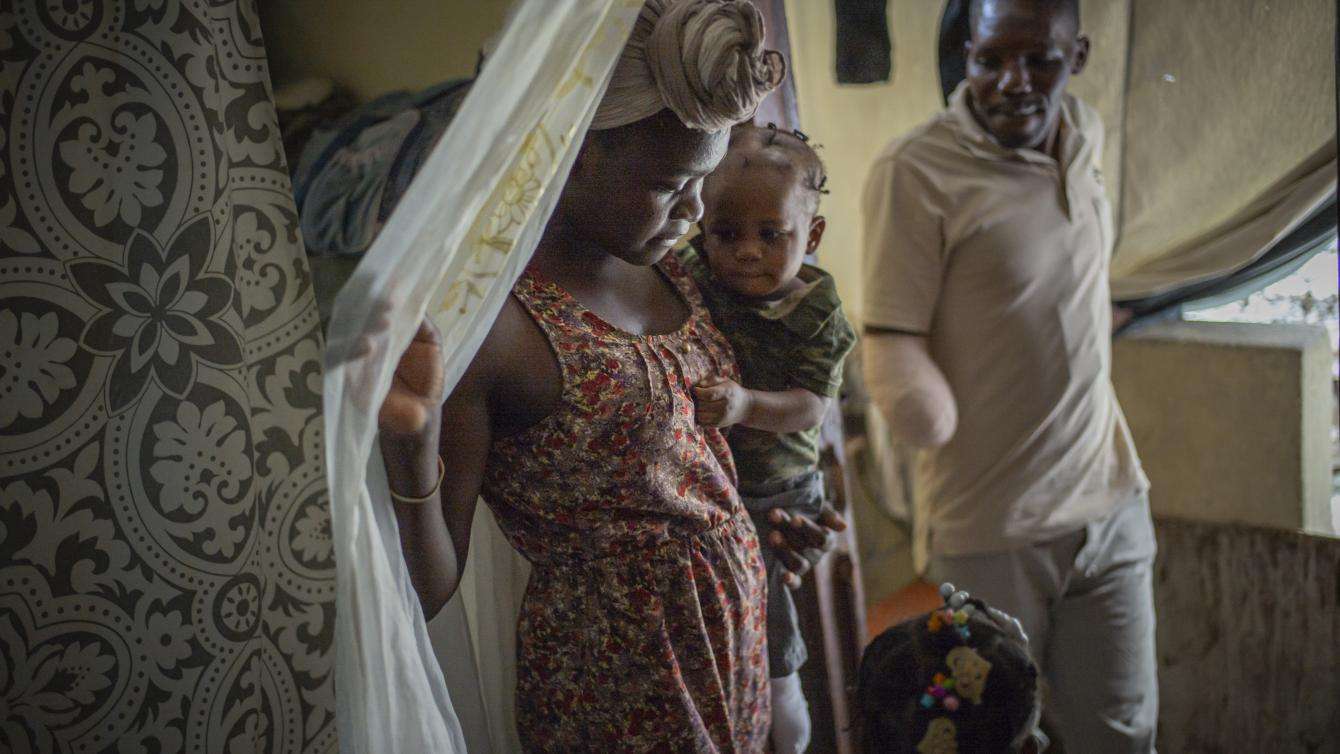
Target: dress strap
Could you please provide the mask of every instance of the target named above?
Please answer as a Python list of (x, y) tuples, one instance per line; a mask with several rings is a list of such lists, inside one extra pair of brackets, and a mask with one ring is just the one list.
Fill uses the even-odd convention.
[(690, 273), (686, 270), (676, 254), (672, 252), (666, 255), (657, 265), (676, 288), (693, 311), (694, 317), (705, 313), (705, 304), (702, 296)]
[(583, 309), (557, 285), (536, 275), (530, 270), (526, 270), (513, 286), (512, 295), (522, 306), (546, 338), (563, 374), (565, 393), (573, 378), (582, 371), (575, 354), (585, 342), (589, 342), (593, 334), (591, 324), (583, 315)]
[(518, 279), (513, 288), (512, 294), (534, 319), (541, 328), (547, 330), (546, 323), (562, 319), (561, 315), (568, 307), (561, 289), (527, 269)]

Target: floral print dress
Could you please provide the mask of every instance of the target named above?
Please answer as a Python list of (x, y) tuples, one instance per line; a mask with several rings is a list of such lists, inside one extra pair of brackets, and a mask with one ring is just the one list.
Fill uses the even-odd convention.
[(672, 257), (658, 265), (692, 310), (682, 327), (671, 333), (638, 337), (611, 326), (555, 285), (527, 272), (512, 292), (547, 336), (564, 375), (561, 406), (537, 425), (493, 444), (486, 468), (484, 496), (508, 539), (534, 566), (521, 611), (518, 639), (517, 713), (520, 737), (529, 751), (758, 752), (765, 750), (769, 721), (765, 627), (765, 577), (757, 538), (734, 488), (734, 465), (721, 431), (697, 424), (690, 386), (708, 375), (738, 376), (730, 346), (712, 325), (695, 287)]

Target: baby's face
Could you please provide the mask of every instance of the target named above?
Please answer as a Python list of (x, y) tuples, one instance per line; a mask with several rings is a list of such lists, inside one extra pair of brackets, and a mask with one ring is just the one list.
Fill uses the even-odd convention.
[(703, 193), (705, 208), (702, 222), (707, 259), (714, 276), (721, 284), (747, 298), (767, 298), (783, 295), (795, 279), (810, 246), (813, 217), (808, 206), (810, 199), (794, 168), (769, 161), (733, 159), (728, 157), (723, 166), (706, 180)]

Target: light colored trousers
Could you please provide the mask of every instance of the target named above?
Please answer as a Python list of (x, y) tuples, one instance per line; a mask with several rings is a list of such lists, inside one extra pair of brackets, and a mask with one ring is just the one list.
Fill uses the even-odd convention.
[(1031, 649), (1050, 685), (1048, 713), (1056, 723), (1067, 753), (1153, 753), (1158, 711), (1157, 663), (1155, 653), (1155, 618), (1152, 593), (1152, 568), (1156, 547), (1147, 496), (1143, 495), (1106, 517), (1070, 535), (1009, 552), (975, 555), (931, 555), (930, 574), (937, 584), (946, 580), (1020, 619), (1029, 636)]

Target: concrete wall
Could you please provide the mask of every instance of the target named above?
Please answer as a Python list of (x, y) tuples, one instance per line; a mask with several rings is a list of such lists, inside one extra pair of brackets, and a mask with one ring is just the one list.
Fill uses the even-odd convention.
[(1316, 534), (1330, 532), (1331, 452), (1329, 429), (1334, 410), (1328, 334), (1320, 327), (1177, 322), (1160, 324), (1117, 340), (1113, 379), (1151, 481), (1159, 551), (1154, 574), (1160, 674), (1160, 751), (1189, 754), (1229, 752), (1340, 752), (1340, 539)]
[(1151, 500), (1156, 515), (1208, 522), (1245, 523), (1282, 529), (1332, 533), (1330, 512), (1332, 451), (1329, 431), (1334, 409), (1330, 377), (1330, 347), (1326, 331), (1319, 327), (1188, 322), (1161, 323), (1116, 341), (1113, 380), (1152, 485)]
[(1340, 751), (1340, 568), (1340, 539), (1236, 525), (1198, 523), (1161, 518), (1156, 520), (1159, 553), (1155, 573), (1161, 699), (1158, 750), (1180, 754), (1223, 754), (1250, 752), (1333, 754)]

